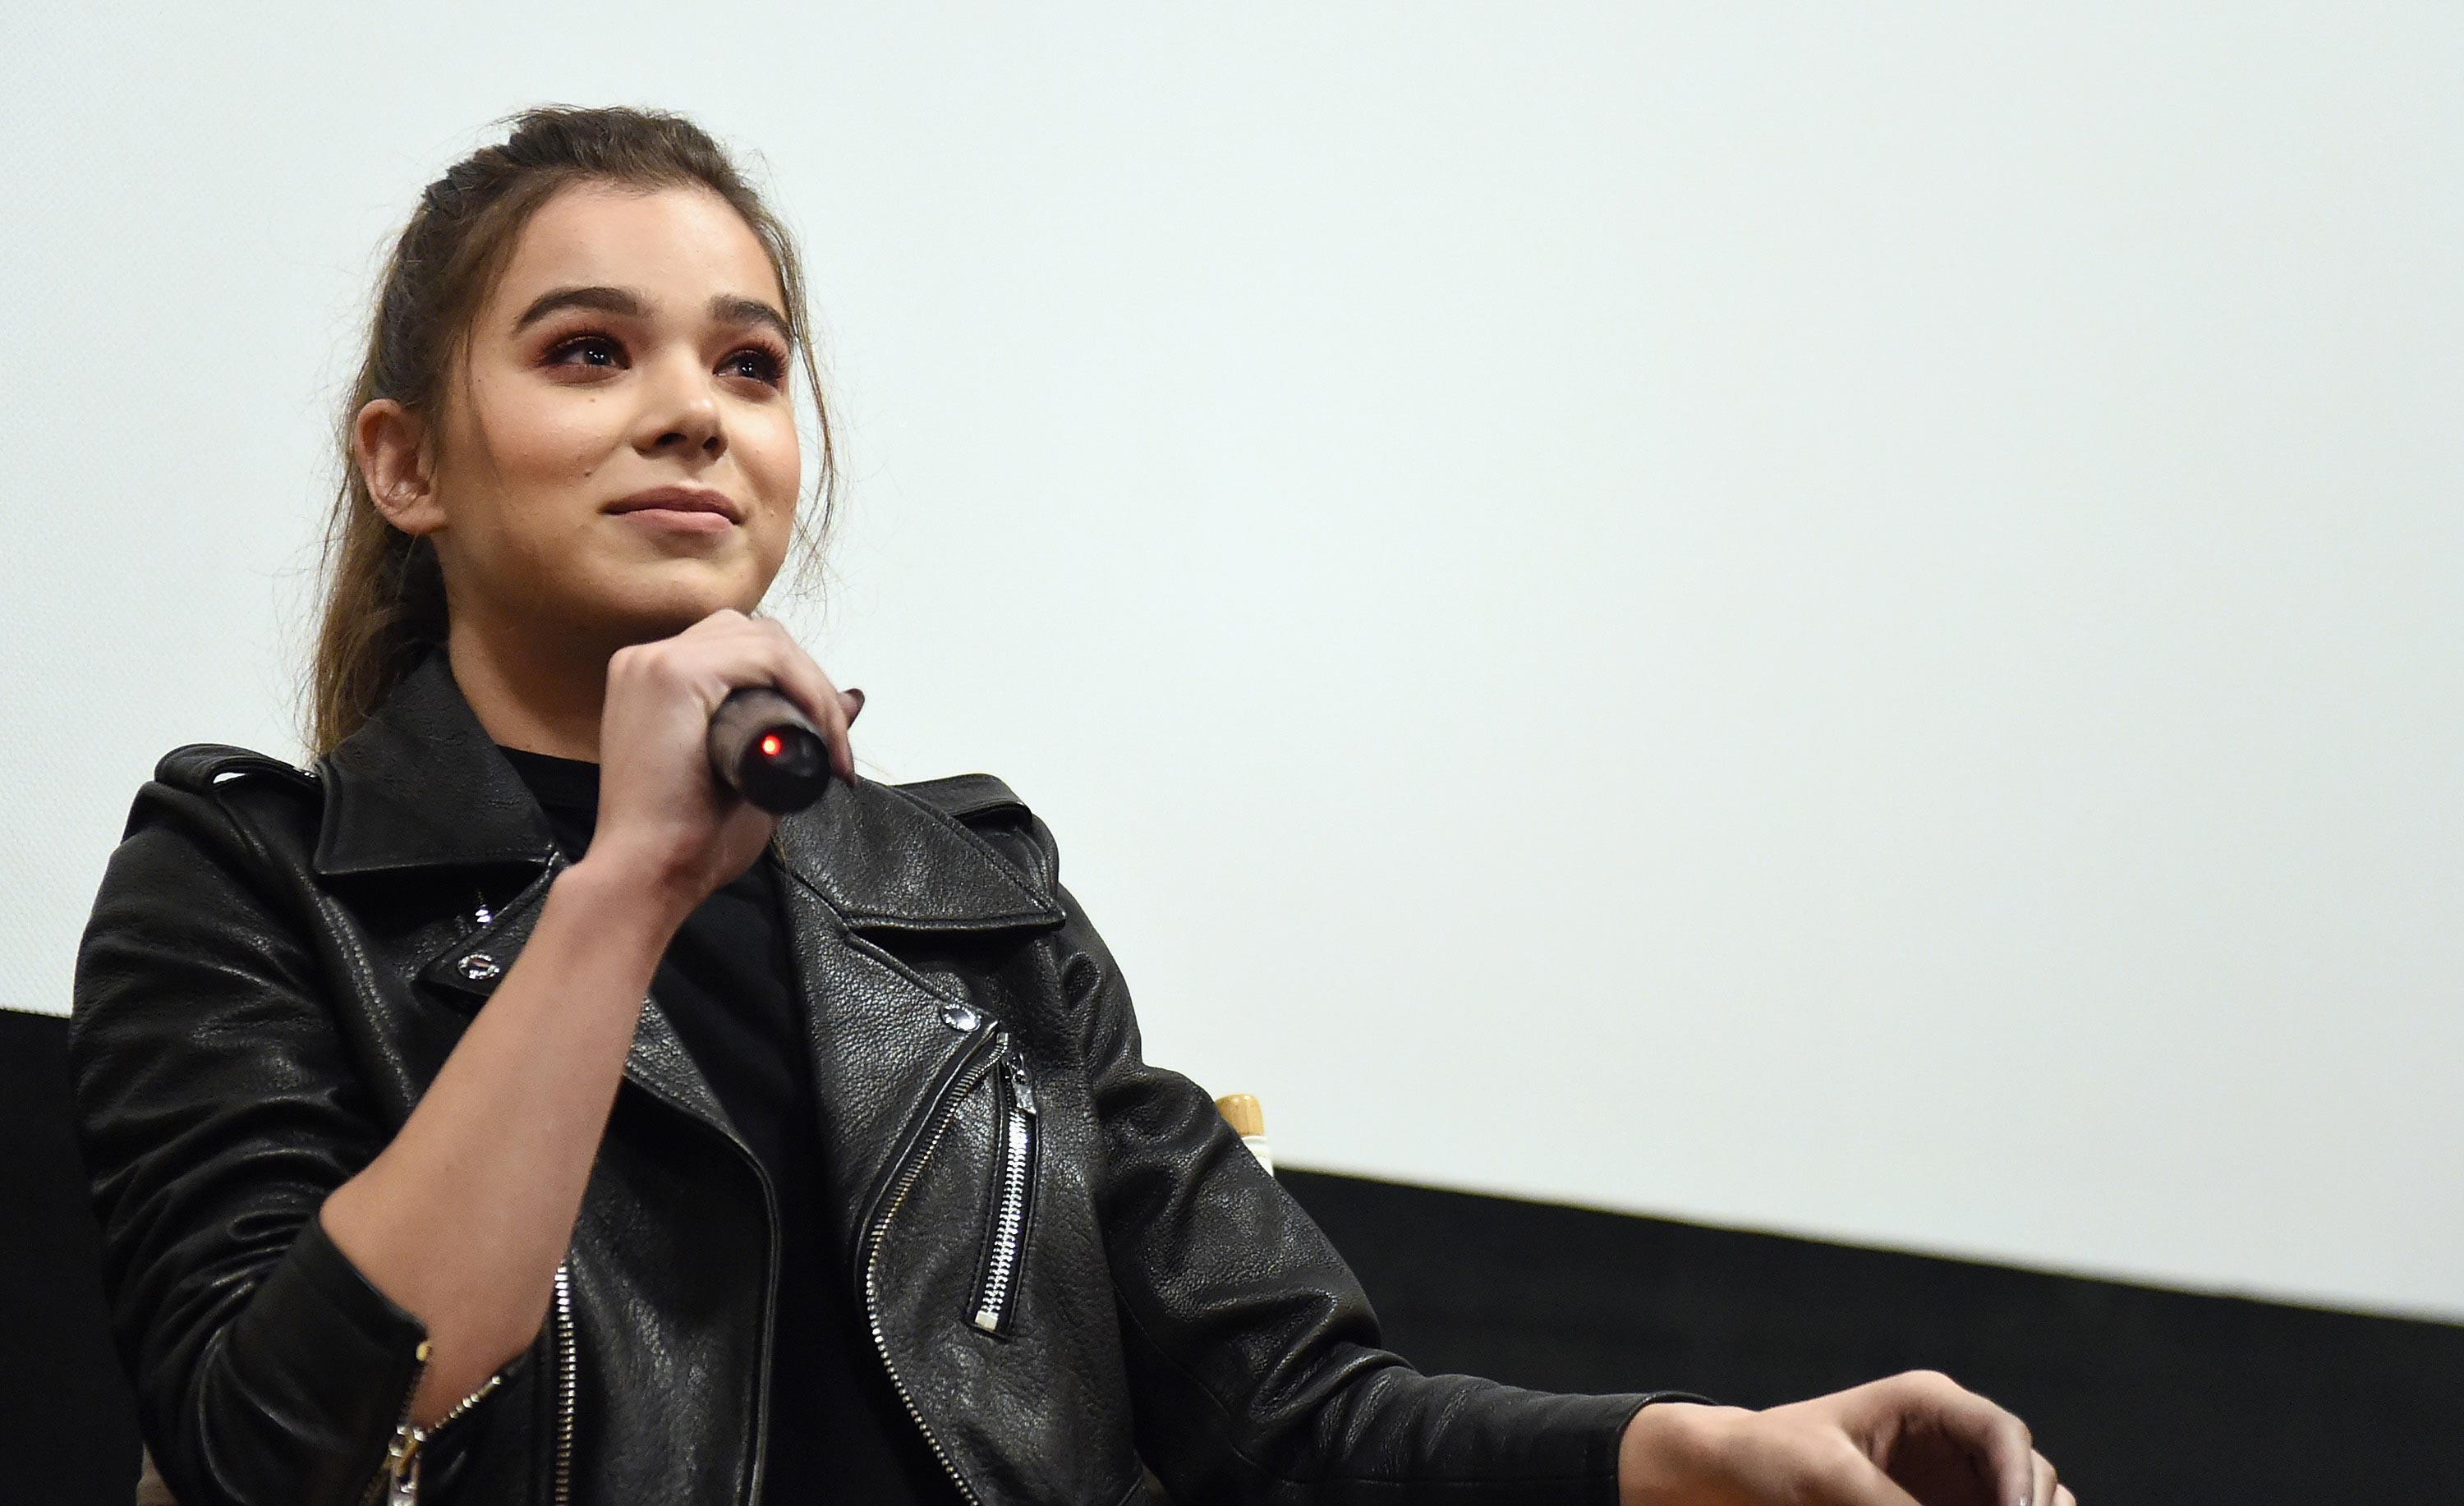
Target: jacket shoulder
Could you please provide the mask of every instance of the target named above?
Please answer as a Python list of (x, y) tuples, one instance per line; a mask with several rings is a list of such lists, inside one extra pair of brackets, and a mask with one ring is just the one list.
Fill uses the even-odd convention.
[(159, 759), (153, 775), (158, 781), (190, 793), (207, 795), (226, 780), (253, 775), (270, 775), (286, 780), (311, 793), (319, 789), (318, 775), (278, 758), (237, 746), (212, 743), (194, 743), (175, 748)]
[(273, 756), (232, 745), (199, 743), (176, 747), (158, 760), (151, 779), (137, 793), (121, 834), (125, 840), (143, 827), (166, 821), (193, 830), (199, 827), (252, 831), (251, 846), (275, 831), (312, 834), (321, 818), (322, 788), (319, 775)]
[(897, 790), (939, 810), (988, 841), (1001, 858), (1023, 874), (1041, 894), (1050, 898), (1057, 883), (1057, 855), (1048, 828), (1003, 780), (988, 774), (973, 773), (894, 785)]
[(896, 787), (921, 798), (958, 819), (992, 817), (1008, 810), (1025, 812), (1026, 805), (1001, 779), (987, 774), (974, 773), (900, 784)]

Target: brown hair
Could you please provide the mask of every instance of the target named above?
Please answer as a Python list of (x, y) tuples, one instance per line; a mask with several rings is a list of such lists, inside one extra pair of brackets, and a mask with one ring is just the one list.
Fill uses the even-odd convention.
[(838, 487), (828, 411), (822, 391), (799, 258), (788, 231), (727, 154), (703, 129), (679, 115), (632, 109), (546, 106), (510, 116), (508, 139), (475, 152), (428, 186), (386, 258), (360, 370), (340, 418), (341, 471), (324, 544), (325, 600), (316, 639), (304, 730), (312, 753), (326, 753), (359, 728), (447, 629), (446, 599), (438, 559), (430, 540), (400, 533), (378, 512), (354, 456), (353, 432), (357, 413), (373, 399), (393, 399), (417, 415), (441, 416), (448, 384), (473, 320), (530, 217), (559, 190), (581, 181), (607, 182), (647, 189), (697, 186), (714, 191), (739, 213), (762, 244), (784, 293), (791, 339), (811, 389), (819, 425), (818, 509), (805, 509), (798, 529), (809, 561), (827, 533)]

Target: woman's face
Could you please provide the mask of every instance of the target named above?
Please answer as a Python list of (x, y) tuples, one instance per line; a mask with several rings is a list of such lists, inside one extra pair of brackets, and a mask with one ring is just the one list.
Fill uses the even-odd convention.
[(419, 504), (386, 513), (410, 532), (433, 535), (457, 636), (469, 627), (574, 635), (610, 647), (673, 633), (722, 606), (751, 611), (781, 567), (792, 535), (801, 469), (781, 286), (755, 232), (720, 197), (701, 188), (645, 190), (583, 184), (560, 191), (532, 216), (469, 334), (466, 379), (450, 382)]

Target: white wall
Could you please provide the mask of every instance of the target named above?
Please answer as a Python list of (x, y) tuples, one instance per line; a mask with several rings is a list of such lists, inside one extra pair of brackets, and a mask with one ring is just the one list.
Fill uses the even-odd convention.
[(908, 8), (307, 7), (137, 16), (55, 5), (11, 11), (0, 269), (6, 466), (0, 736), (15, 803), (1, 830), (0, 1003), (64, 1008), (75, 935), (130, 795), (161, 750), (203, 738), (287, 750), (329, 420), (383, 236), (488, 118), (539, 99), (667, 103), (759, 150), (813, 260), (855, 482), (830, 605), (790, 614), (840, 681), (870, 691), (863, 754), (886, 777), (999, 772), (1054, 824), (1069, 880), (1125, 962), (1156, 1056), (1264, 1099), (1291, 1162), (2105, 1273), (2464, 1317), (2461, 936), (2464, 293), (2464, 11), (2322, 4), (2263, 6)]

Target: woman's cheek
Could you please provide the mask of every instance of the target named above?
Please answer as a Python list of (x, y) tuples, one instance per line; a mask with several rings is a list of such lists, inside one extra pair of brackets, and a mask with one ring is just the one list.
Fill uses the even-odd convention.
[(800, 441), (792, 412), (781, 405), (781, 410), (764, 414), (764, 421), (756, 431), (760, 436), (747, 468), (762, 493), (792, 510), (801, 477)]
[(614, 405), (585, 401), (539, 425), (533, 433), (533, 453), (529, 458), (538, 474), (580, 481), (589, 480), (610, 459), (622, 438), (622, 426), (613, 421)]

